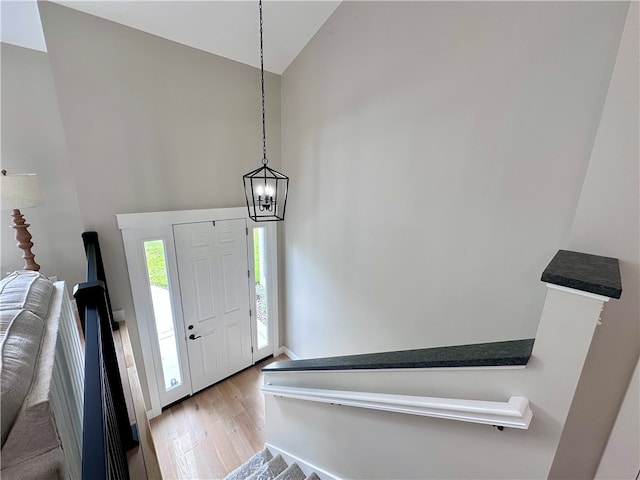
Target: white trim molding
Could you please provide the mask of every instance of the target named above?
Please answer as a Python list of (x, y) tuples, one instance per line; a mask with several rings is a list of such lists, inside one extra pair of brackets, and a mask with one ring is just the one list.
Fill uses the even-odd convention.
[(598, 300), (604, 302), (608, 302), (610, 299), (610, 297), (600, 295), (580, 290), (573, 289), (571, 288), (553, 284), (547, 282), (546, 285), (549, 289), (553, 289), (568, 293)]
[(294, 353), (286, 347), (283, 347), (283, 352), (292, 360), (299, 360), (300, 358), (299, 356)]
[(131, 228), (153, 227), (186, 223), (194, 223), (214, 220), (218, 221), (230, 219), (243, 218), (249, 218), (246, 207), (234, 207), (230, 208), (204, 209), (155, 212), (134, 213), (124, 214), (116, 214), (117, 223), (120, 230)]
[[(332, 372), (339, 372), (342, 374), (363, 374), (361, 373), (387, 374), (397, 372), (423, 372), (446, 371), (475, 371), (498, 370), (523, 370), (527, 368), (527, 365), (504, 365), (500, 366), (480, 366), (458, 367), (428, 367), (412, 368), (408, 367), (404, 368), (373, 368), (367, 369), (363, 368), (359, 368), (332, 370), (329, 369), (325, 370), (316, 369), (312, 370), (299, 369), (299, 370), (268, 370), (268, 373), (273, 373), (291, 375), (299, 374), (303, 375), (314, 374), (326, 374)], [(288, 356), (290, 360), (303, 360), (285, 348), (279, 353), (284, 353)]]
[(261, 388), (263, 392), (274, 396), (356, 407), (447, 419), (521, 429), (528, 429), (533, 415), (527, 398), (513, 396), (506, 402), (485, 401), (428, 397), (378, 393), (291, 387), (273, 385), (268, 383)]

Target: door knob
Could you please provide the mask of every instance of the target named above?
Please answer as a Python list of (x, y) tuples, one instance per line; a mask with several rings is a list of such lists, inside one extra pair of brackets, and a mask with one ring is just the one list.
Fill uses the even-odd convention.
[(196, 336), (195, 334), (190, 334), (188, 338), (192, 340), (194, 340), (198, 338), (202, 338), (201, 337), (200, 335)]

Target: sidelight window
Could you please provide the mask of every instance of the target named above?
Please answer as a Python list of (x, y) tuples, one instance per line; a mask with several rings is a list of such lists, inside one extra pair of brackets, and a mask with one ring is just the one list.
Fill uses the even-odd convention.
[(153, 307), (154, 319), (158, 338), (164, 381), (165, 390), (168, 391), (182, 384), (182, 378), (177, 348), (171, 299), (169, 288), (165, 247), (164, 239), (144, 241), (145, 260), (148, 277), (148, 285), (150, 289)]
[(269, 346), (269, 308), (268, 267), (266, 254), (267, 250), (266, 235), (266, 228), (262, 227), (258, 228), (254, 228), (253, 231), (255, 286), (256, 310), (257, 345), (259, 350)]

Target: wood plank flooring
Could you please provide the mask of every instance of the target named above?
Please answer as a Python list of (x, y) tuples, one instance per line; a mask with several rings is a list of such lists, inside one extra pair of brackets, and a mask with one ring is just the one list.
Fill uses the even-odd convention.
[(118, 363), (130, 424), (137, 424), (138, 433), (140, 442), (139, 446), (127, 451), (127, 456), (130, 478), (137, 480), (157, 479), (161, 478), (160, 468), (158, 462), (144, 405), (144, 401), (140, 385), (126, 322), (119, 322), (119, 330), (113, 331), (113, 337)]
[(264, 446), (264, 397), (260, 390), (262, 383), (261, 368), (274, 361), (288, 359), (285, 355), (272, 359), (266, 360), (204, 390), (178, 404), (171, 407), (150, 422), (152, 434), (163, 478), (168, 479), (220, 479), (243, 463)]

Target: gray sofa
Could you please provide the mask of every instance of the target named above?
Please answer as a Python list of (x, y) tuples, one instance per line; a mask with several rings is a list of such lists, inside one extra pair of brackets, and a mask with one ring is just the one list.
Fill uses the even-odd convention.
[(2, 440), (0, 473), (3, 479), (79, 478), (81, 474), (82, 411), (83, 353), (73, 309), (63, 282), (53, 283), (41, 274), (31, 271), (17, 271), (0, 281), (0, 362), (1, 428)]

